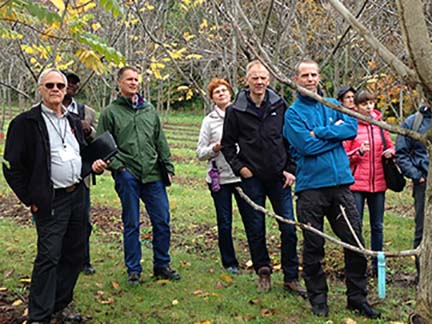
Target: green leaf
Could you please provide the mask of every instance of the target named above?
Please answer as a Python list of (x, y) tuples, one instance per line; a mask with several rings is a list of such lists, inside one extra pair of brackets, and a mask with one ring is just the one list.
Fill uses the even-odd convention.
[(101, 7), (105, 8), (107, 10), (112, 12), (115, 17), (119, 16), (124, 14), (123, 8), (122, 8), (117, 0), (100, 0), (99, 2)]

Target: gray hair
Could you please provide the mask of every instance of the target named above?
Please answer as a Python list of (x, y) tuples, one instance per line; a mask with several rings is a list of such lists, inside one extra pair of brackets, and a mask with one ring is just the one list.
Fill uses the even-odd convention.
[(267, 70), (267, 71), (270, 76), (270, 73), (266, 67), (262, 64), (262, 62), (257, 59), (256, 59), (252, 61), (247, 64), (246, 69), (246, 76), (248, 76), (251, 68), (255, 66), (259, 65), (263, 67)]
[(39, 86), (43, 85), (43, 82), (46, 77), (49, 73), (54, 72), (60, 75), (64, 81), (66, 88), (68, 84), (66, 76), (59, 70), (56, 68), (49, 68), (45, 70), (39, 75), (38, 82), (38, 86)]

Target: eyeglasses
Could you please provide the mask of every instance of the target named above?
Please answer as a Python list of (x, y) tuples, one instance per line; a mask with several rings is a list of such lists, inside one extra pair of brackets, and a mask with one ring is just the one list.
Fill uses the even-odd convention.
[(48, 82), (50, 83), (45, 83), (44, 86), (48, 89), (53, 89), (56, 85), (57, 89), (61, 90), (65, 88), (67, 86), (63, 83), (54, 83)]

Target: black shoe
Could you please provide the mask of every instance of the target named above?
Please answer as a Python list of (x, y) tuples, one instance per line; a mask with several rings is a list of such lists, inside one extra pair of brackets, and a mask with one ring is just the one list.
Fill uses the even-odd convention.
[(130, 285), (138, 285), (140, 282), (140, 274), (136, 272), (132, 272), (128, 274), (127, 284), (128, 283)]
[(82, 272), (84, 273), (82, 274), (88, 275), (92, 275), (96, 273), (96, 270), (93, 268), (91, 264), (89, 264), (84, 266)]
[(352, 303), (348, 302), (348, 309), (357, 311), (362, 315), (368, 318), (375, 319), (375, 318), (379, 318), (381, 317), (381, 313), (375, 309), (367, 302), (362, 303), (360, 304)]
[(56, 312), (53, 316), (57, 324), (58, 323), (65, 323), (67, 322), (80, 323), (84, 322), (84, 317), (77, 311), (75, 309), (72, 305), (69, 305), (60, 311)]
[(179, 280), (181, 278), (179, 274), (174, 270), (173, 271), (170, 267), (166, 267), (164, 268), (154, 268), (154, 277), (157, 279), (175, 280)]
[(312, 304), (312, 311), (314, 315), (319, 316), (325, 317), (328, 316), (329, 309), (326, 303), (318, 303), (316, 304)]

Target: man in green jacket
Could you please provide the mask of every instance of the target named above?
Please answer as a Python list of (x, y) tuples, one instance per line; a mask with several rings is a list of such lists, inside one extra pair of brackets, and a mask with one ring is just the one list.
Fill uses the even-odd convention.
[[(128, 283), (134, 285), (139, 283), (142, 270), (140, 262), (142, 254), (139, 236), (140, 218), (140, 198), (144, 203), (153, 227), (153, 268), (155, 277), (170, 280), (180, 280), (180, 275), (169, 267), (170, 261), (169, 249), (170, 243), (170, 219), (169, 204), (165, 186), (174, 174), (174, 170), (169, 149), (158, 114), (152, 104), (139, 95), (138, 69), (127, 66), (120, 69), (117, 76), (117, 80), (121, 95), (107, 106), (101, 114), (97, 131), (98, 135), (108, 130), (115, 139), (119, 149), (119, 153), (111, 159), (109, 168), (115, 181), (115, 188), (122, 204), (122, 213), (125, 262), (128, 275)], [(165, 173), (168, 173), (167, 180), (163, 181)]]

